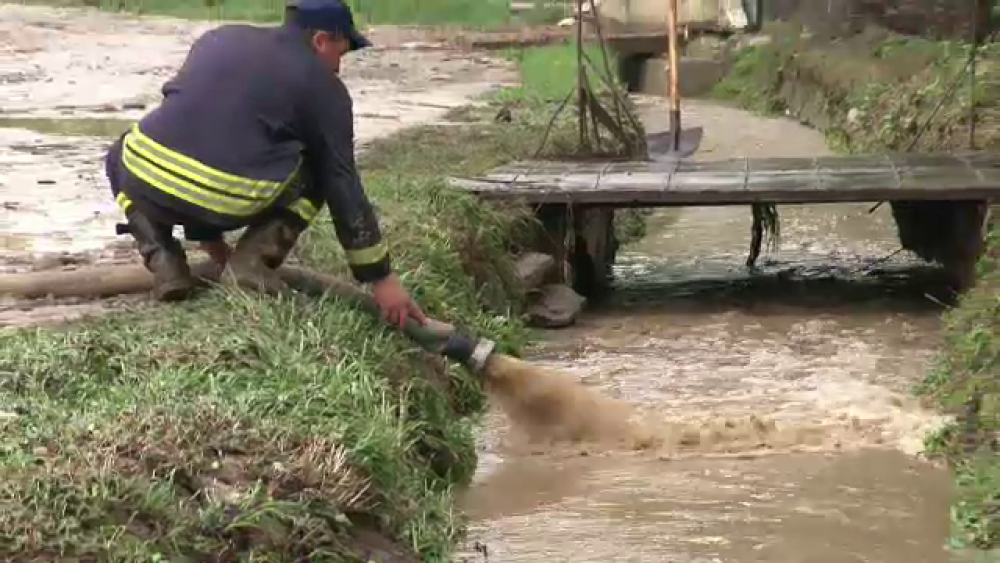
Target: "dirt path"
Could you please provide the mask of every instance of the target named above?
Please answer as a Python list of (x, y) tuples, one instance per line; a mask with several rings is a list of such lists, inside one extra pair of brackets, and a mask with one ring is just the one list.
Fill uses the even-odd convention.
[[(0, 207), (0, 271), (73, 267), (79, 263), (134, 260), (129, 239), (114, 235), (114, 224), (123, 218), (109, 197), (103, 171), (103, 153), (111, 138), (157, 103), (162, 83), (172, 75), (196, 37), (216, 24), (161, 18), (134, 18), (92, 10), (16, 6), (0, 5)], [(415, 32), (380, 27), (370, 33), (376, 47), (349, 57), (343, 76), (355, 100), (355, 128), (361, 150), (368, 141), (419, 123), (437, 120), (449, 109), (469, 103), (470, 98), (517, 77), (504, 62), (414, 42)], [(0, 303), (0, 326), (60, 318), (94, 310), (97, 303), (39, 309), (37, 303)]]

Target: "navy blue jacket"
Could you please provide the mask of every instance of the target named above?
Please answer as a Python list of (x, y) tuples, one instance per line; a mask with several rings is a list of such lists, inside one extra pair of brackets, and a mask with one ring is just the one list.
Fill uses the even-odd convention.
[[(197, 38), (178, 73), (162, 86), (163, 101), (137, 124), (144, 135), (159, 144), (214, 169), (246, 179), (280, 181), (289, 177), (304, 156), (302, 173), (320, 190), (334, 220), (336, 231), (357, 279), (372, 282), (390, 273), (390, 262), (374, 211), (364, 191), (355, 165), (352, 99), (341, 79), (327, 69), (312, 51), (301, 30), (290, 23), (280, 27), (261, 27), (238, 24), (218, 27)], [(192, 205), (151, 187), (147, 198), (180, 211), (198, 211), (200, 220), (226, 227), (234, 219), (190, 209)]]

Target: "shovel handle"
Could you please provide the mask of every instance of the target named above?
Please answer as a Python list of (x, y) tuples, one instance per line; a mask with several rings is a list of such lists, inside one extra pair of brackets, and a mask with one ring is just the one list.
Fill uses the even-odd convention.
[(671, 134), (671, 150), (675, 152), (679, 150), (681, 125), (680, 120), (679, 72), (678, 33), (677, 26), (678, 22), (677, 5), (677, 0), (666, 0), (668, 4), (667, 19), (668, 50), (670, 111), (669, 115)]

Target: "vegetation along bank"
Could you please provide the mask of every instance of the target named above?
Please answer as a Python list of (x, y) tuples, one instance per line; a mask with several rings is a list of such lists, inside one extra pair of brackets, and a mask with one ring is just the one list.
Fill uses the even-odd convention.
[[(474, 432), (486, 398), (468, 374), (422, 351), (375, 320), (334, 299), (320, 306), (312, 299), (273, 299), (220, 290), (190, 303), (127, 311), (57, 327), (23, 328), (0, 333), (0, 404), (4, 410), (0, 484), (10, 506), (0, 513), (0, 550), (18, 562), (64, 557), (118, 561), (367, 561), (368, 554), (391, 554), (395, 560), (447, 561), (464, 527), (452, 504), (456, 489), (468, 483), (476, 467)], [(487, 103), (453, 112), (449, 124), (414, 128), (372, 144), (360, 159), (365, 185), (378, 208), (399, 272), (428, 313), (496, 339), (503, 351), (516, 352), (529, 338), (520, 315), (525, 294), (515, 275), (513, 258), (537, 226), (528, 210), (489, 207), (445, 187), (446, 176), (476, 174), (506, 161), (533, 155), (563, 92), (572, 87), (571, 49), (558, 46), (517, 55), (525, 86), (491, 94)], [(302, 240), (297, 256), (305, 264), (327, 272), (348, 273), (326, 215)], [(572, 112), (565, 112), (549, 133), (549, 151), (571, 147)], [(494, 119), (502, 108), (511, 119)]]
[[(790, 115), (825, 132), (832, 147), (842, 152), (921, 151), (965, 150), (969, 145), (970, 102), (977, 103), (975, 147), (986, 150), (1000, 150), (1000, 44), (983, 45), (978, 61), (975, 87), (971, 94), (965, 78), (960, 78), (950, 98), (946, 94), (969, 59), (970, 45), (959, 41), (934, 41), (898, 35), (872, 26), (836, 41), (819, 33), (811, 34), (795, 23), (780, 23), (764, 29), (772, 40), (739, 50), (729, 73), (712, 94), (758, 112)], [(902, 245), (928, 260), (939, 261), (976, 284), (945, 316), (944, 344), (940, 357), (917, 392), (938, 406), (958, 415), (957, 423), (927, 440), (928, 454), (947, 461), (954, 471), (957, 488), (952, 514), (955, 546), (988, 549), (1000, 549), (1000, 335), (1000, 230), (993, 226), (984, 253), (975, 243), (983, 238), (979, 228), (986, 206), (899, 203), (892, 206)]]

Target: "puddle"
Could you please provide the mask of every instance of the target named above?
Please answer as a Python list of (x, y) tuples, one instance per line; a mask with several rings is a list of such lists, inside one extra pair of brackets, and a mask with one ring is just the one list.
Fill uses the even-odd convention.
[(62, 118), (0, 117), (0, 128), (20, 128), (44, 134), (67, 136), (85, 136), (111, 138), (116, 138), (133, 124), (132, 120), (118, 119)]

